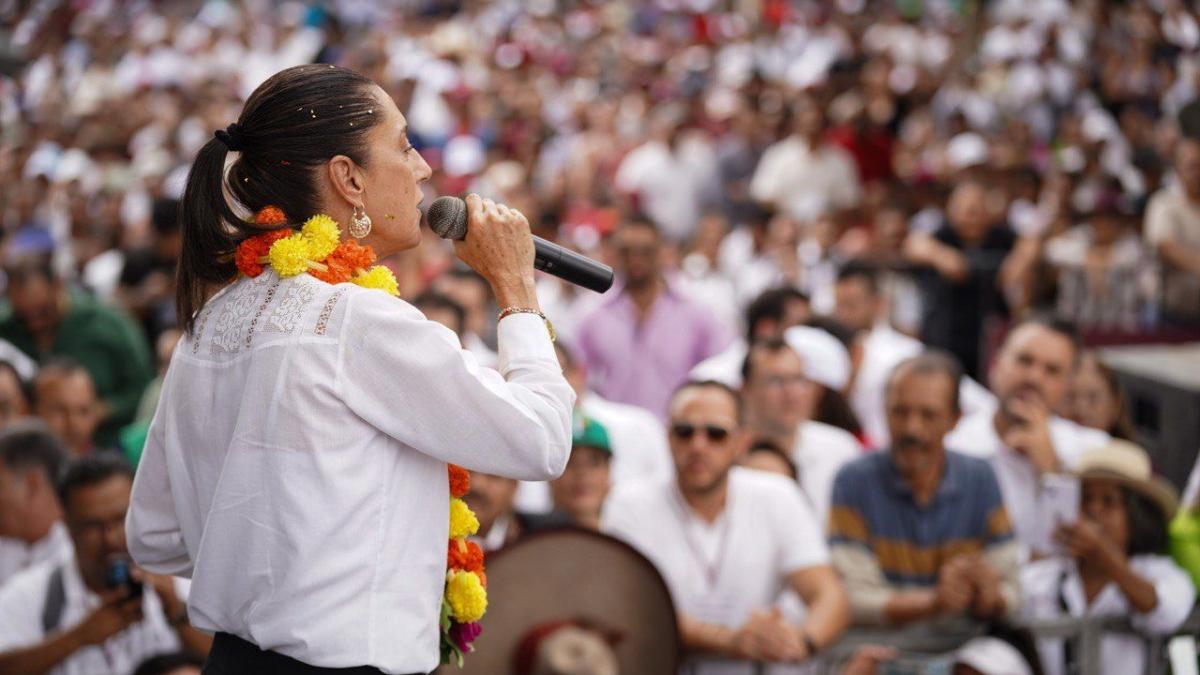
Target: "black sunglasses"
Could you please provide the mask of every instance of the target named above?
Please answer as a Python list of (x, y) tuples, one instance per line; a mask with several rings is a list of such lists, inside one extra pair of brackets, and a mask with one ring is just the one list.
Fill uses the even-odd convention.
[(685, 441), (689, 440), (698, 432), (704, 433), (710, 441), (717, 442), (724, 441), (731, 433), (729, 429), (720, 426), (712, 425), (695, 425), (684, 423), (674, 423), (670, 429), (672, 434), (678, 438)]

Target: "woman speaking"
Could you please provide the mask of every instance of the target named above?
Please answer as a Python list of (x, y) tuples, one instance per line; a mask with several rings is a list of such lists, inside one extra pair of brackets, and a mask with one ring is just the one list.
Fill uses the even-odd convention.
[(178, 270), (178, 312), (187, 334), (173, 356), (136, 480), (127, 521), (128, 548), (139, 565), (153, 572), (192, 578), (189, 613), (192, 624), (217, 636), (204, 673), (426, 673), (438, 665), (443, 590), (447, 585), (447, 535), (451, 524), (447, 463), (518, 479), (547, 480), (561, 474), (569, 451), (572, 390), (562, 377), (534, 288), (532, 239), (521, 213), (473, 196), (467, 199), (471, 236), (455, 244), (457, 255), (489, 281), (500, 308), (498, 372), (480, 367), (452, 333), (397, 297), (395, 278), (374, 260), (419, 245), (421, 187), (432, 171), (408, 140), (405, 118), (381, 87), (351, 71), (324, 64), (285, 69), (261, 85), (247, 101), (238, 122), (219, 132), (200, 150), (189, 175), (182, 208), (184, 247)]

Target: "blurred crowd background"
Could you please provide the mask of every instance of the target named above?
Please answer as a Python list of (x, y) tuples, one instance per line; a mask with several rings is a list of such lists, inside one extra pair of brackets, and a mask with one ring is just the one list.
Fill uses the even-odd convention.
[[(1071, 322), (1087, 346), (1200, 340), (1200, 80), (1200, 22), (1194, 4), (1180, 0), (833, 0), (475, 1), (181, 2), (0, 0), (0, 245), (5, 301), (0, 326), (0, 423), (37, 416), (74, 457), (116, 449), (135, 464), (154, 410), (157, 385), (180, 333), (174, 309), (174, 266), (181, 248), (176, 213), (190, 164), (200, 146), (238, 117), (243, 99), (263, 80), (285, 67), (318, 61), (364, 72), (393, 96), (409, 121), (409, 138), (434, 169), (424, 204), (438, 195), (476, 192), (522, 210), (539, 234), (614, 265), (619, 285), (603, 297), (541, 277), (540, 301), (558, 331), (561, 356), (589, 418), (611, 418), (612, 485), (652, 472), (671, 475), (671, 394), (690, 375), (741, 387), (747, 346), (799, 326), (814, 333), (793, 343), (807, 370), (801, 417), (843, 431), (812, 444), (826, 478), (798, 481), (822, 518), (840, 465), (890, 444), (883, 391), (892, 366), (928, 347), (948, 351), (963, 369), (962, 404), (967, 413), (992, 410), (1001, 392), (988, 371), (1013, 324), (1033, 315)], [(453, 329), (484, 366), (495, 362), (495, 306), (484, 280), (457, 265), (450, 247), (427, 231), (423, 245), (390, 260), (404, 297)], [(1093, 355), (1063, 375), (1062, 395), (1044, 397), (1051, 415), (1131, 439), (1115, 378)], [(537, 514), (562, 503), (542, 486), (512, 484), (472, 506)], [(1184, 495), (1183, 512), (1198, 508), (1194, 488)], [(590, 514), (573, 514), (598, 527), (599, 503)]]

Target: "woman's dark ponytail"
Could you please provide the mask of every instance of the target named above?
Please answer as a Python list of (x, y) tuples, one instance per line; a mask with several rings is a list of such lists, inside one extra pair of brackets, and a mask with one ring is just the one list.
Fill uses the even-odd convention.
[(222, 141), (212, 137), (200, 150), (190, 170), (180, 211), (181, 234), (184, 242), (177, 270), (177, 314), (186, 332), (191, 332), (194, 325), (196, 312), (203, 304), (210, 288), (227, 283), (236, 272), (232, 256), (238, 240), (234, 226), (239, 220), (228, 204), (225, 194), (224, 180), (225, 164), (228, 149)]
[[(179, 214), (183, 244), (177, 272), (177, 319), (189, 334), (194, 328), (196, 315), (212, 292), (236, 278), (234, 255), (239, 242), (263, 231), (237, 213), (229, 202), (239, 205), (247, 216), (269, 205), (280, 208), (294, 226), (320, 210), (317, 169), (334, 156), (345, 155), (364, 167), (369, 161), (366, 134), (384, 117), (372, 80), (347, 69), (315, 64), (286, 69), (269, 78), (248, 98), (238, 122), (218, 132), (201, 148), (191, 168)], [(236, 149), (237, 159), (226, 169), (227, 155)]]

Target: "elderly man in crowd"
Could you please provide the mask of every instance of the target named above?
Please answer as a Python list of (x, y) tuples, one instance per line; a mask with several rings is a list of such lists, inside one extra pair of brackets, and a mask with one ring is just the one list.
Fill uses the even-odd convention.
[[(666, 581), (678, 610), (682, 638), (696, 673), (752, 673), (754, 661), (793, 663), (811, 661), (838, 638), (850, 619), (845, 593), (829, 562), (821, 527), (791, 480), (777, 475), (735, 466), (744, 449), (739, 393), (717, 382), (686, 383), (669, 399), (670, 444), (676, 470), (674, 478), (619, 486), (610, 497), (601, 520), (603, 530), (630, 543), (653, 562)], [(792, 588), (808, 607), (802, 625), (788, 623), (774, 606), (781, 588)]]
[(22, 421), (0, 432), (0, 587), (21, 570), (46, 562), (60, 562), (70, 557), (72, 543), (62, 519), (62, 514), (55, 488), (57, 478), (67, 458), (67, 449), (37, 421)]
[(125, 519), (129, 504), (133, 473), (127, 462), (109, 453), (74, 459), (59, 482), (58, 491), (75, 553), (66, 560), (57, 560), (27, 569), (14, 577), (0, 591), (0, 671), (8, 675), (84, 675), (92, 673), (129, 673), (147, 657), (184, 648), (198, 655), (207, 654), (212, 638), (192, 628), (188, 622), (183, 586), (177, 579), (148, 574), (130, 566), (125, 539)]
[(1066, 393), (1080, 353), (1080, 345), (1073, 326), (1060, 320), (1034, 317), (1019, 324), (1011, 330), (1000, 350), (990, 376), (991, 387), (999, 402), (995, 410), (984, 410), (962, 419), (945, 440), (947, 447), (965, 454), (986, 459), (991, 465), (998, 481), (1018, 539), (1036, 553), (1050, 553), (1051, 523), (1045, 516), (1049, 507), (1042, 486), (1046, 476), (1072, 470), (1078, 457), (1087, 450), (1105, 445), (1110, 438), (1105, 432), (1084, 427), (1054, 415)]
[(984, 673), (1029, 672), (1014, 648), (993, 638), (977, 638), (977, 622), (1003, 619), (1019, 611), (1018, 569), (1020, 554), (995, 478), (986, 462), (947, 451), (942, 439), (958, 419), (960, 369), (952, 356), (932, 351), (905, 361), (893, 371), (886, 390), (887, 420), (892, 441), (890, 449), (858, 459), (839, 472), (834, 487), (830, 524), (831, 558), (846, 583), (856, 626), (876, 628), (857, 638), (930, 654), (930, 659), (962, 663)]

